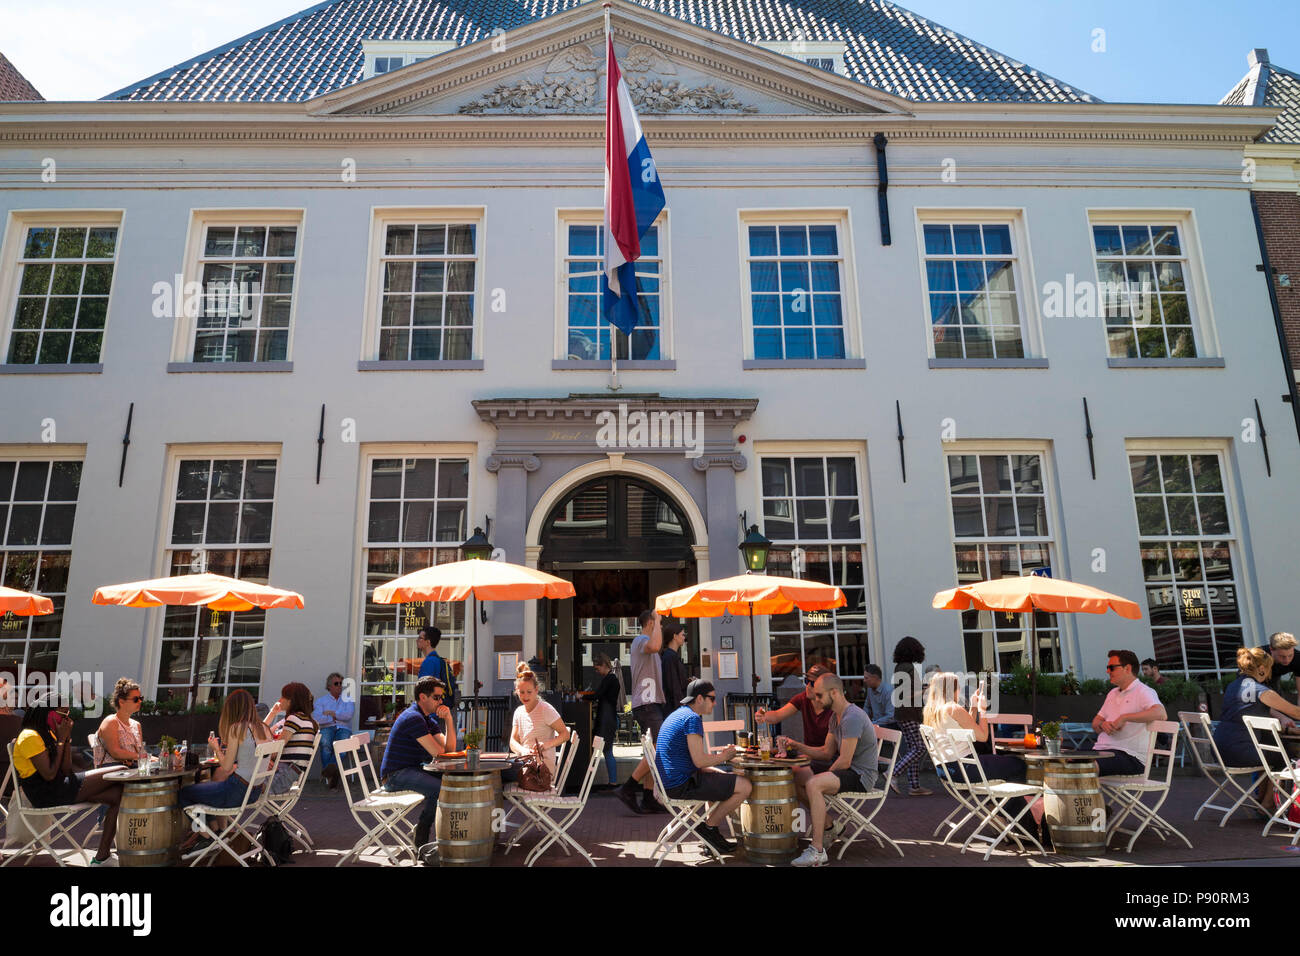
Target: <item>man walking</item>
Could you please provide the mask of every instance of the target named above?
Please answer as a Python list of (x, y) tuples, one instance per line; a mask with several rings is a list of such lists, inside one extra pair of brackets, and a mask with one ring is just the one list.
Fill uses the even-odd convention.
[[(664, 704), (662, 662), (660, 655), (663, 643), (659, 616), (653, 610), (645, 610), (638, 618), (642, 633), (632, 642), (630, 654), (632, 713), (643, 735), (649, 730), (653, 741), (657, 743), (659, 730), (664, 718), (663, 708)], [(614, 792), (635, 813), (666, 812), (654, 797), (649, 765), (643, 758), (638, 764), (629, 780)]]
[(340, 783), (334, 748), (334, 742), (348, 739), (351, 735), (351, 721), (355, 708), (355, 703), (349, 694), (345, 700), (343, 693), (344, 678), (336, 671), (327, 676), (326, 694), (316, 699), (312, 716), (319, 728), (321, 735), (320, 749), (322, 764), (322, 777), (330, 789), (339, 789)]
[(689, 676), (680, 654), (686, 638), (682, 624), (675, 621), (668, 621), (661, 625), (663, 644), (661, 655), (661, 666), (663, 677), (663, 694), (666, 702), (664, 710), (671, 712), (673, 702), (680, 700), (686, 692)]
[(436, 650), (443, 636), (439, 627), (432, 625), (425, 625), (419, 629), (417, 637), (417, 649), (423, 658), (417, 677), (431, 676), (442, 680), (448, 689), (447, 704), (450, 707), (454, 706), (456, 691), (454, 680), (451, 671), (450, 663), (441, 657)]

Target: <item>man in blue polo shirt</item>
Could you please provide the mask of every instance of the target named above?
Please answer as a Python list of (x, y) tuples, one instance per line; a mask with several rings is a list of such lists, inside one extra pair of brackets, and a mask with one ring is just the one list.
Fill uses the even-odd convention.
[(663, 721), (656, 739), (656, 765), (667, 795), (675, 799), (703, 800), (715, 804), (705, 821), (694, 828), (700, 837), (721, 853), (735, 852), (736, 844), (723, 836), (717, 826), (751, 794), (751, 784), (747, 776), (719, 771), (716, 767), (729, 761), (736, 755), (735, 746), (729, 746), (719, 753), (711, 754), (706, 749), (702, 718), (712, 713), (716, 700), (714, 685), (710, 681), (697, 679), (690, 682), (678, 708)]
[(456, 734), (449, 707), (445, 704), (446, 684), (435, 677), (422, 677), (415, 686), (416, 700), (393, 721), (381, 767), (381, 776), (387, 790), (394, 791), (407, 790), (424, 794), (425, 800), (415, 831), (415, 844), (417, 848), (427, 843), (436, 817), (437, 802), (441, 783), (440, 778), (423, 770), (421, 766), (431, 758), (456, 748)]

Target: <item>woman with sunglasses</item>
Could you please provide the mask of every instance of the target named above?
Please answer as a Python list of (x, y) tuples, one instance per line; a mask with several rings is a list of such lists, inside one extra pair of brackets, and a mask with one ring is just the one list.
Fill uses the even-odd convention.
[(98, 849), (92, 865), (109, 864), (115, 836), (118, 810), (123, 786), (105, 779), (105, 775), (118, 768), (103, 768), (81, 773), (73, 772), (71, 738), (73, 725), (68, 706), (51, 698), (25, 710), (22, 722), (22, 729), (15, 743), (13, 764), (26, 800), (34, 808), (65, 806), (84, 802), (104, 804), (106, 808)]
[(94, 750), (94, 762), (96, 767), (117, 764), (135, 767), (139, 758), (147, 754), (143, 740), (141, 724), (132, 717), (141, 710), (143, 699), (140, 685), (128, 678), (123, 677), (116, 682), (112, 702), (114, 713), (107, 715), (98, 728)]

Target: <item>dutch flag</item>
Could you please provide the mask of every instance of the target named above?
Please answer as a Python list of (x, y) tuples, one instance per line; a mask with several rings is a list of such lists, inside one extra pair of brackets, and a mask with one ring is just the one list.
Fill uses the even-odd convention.
[(634, 262), (640, 257), (640, 242), (666, 204), (664, 193), (625, 82), (616, 61), (612, 36), (607, 35), (606, 148), (605, 166), (604, 275), (602, 279), (603, 304), (607, 320), (629, 336), (641, 320), (641, 311), (638, 305)]

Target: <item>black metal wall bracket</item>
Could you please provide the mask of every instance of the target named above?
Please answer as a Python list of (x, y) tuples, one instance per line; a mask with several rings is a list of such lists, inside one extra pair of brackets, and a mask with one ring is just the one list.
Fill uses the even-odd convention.
[(899, 400), (896, 400), (897, 438), (899, 444), (900, 462), (902, 473), (902, 479), (905, 484), (907, 480), (906, 475), (905, 449), (904, 446), (905, 439), (901, 417), (901, 406)]
[(1271, 463), (1267, 440), (1267, 432), (1263, 420), (1258, 400), (1254, 399), (1254, 404), (1259, 435), (1265, 459), (1267, 477), (1271, 477)]
[(325, 441), (324, 433), (325, 425), (325, 404), (322, 404), (321, 408), (319, 429), (317, 443), (316, 484), (320, 483), (323, 453)]
[(1089, 458), (1092, 480), (1096, 480), (1096, 471), (1094, 449), (1094, 434), (1091, 426), (1089, 409), (1086, 395), (1083, 399), (1083, 404), (1085, 419), (1085, 436), (1087, 441)]
[(129, 407), (126, 428), (122, 442), (123, 446), (119, 471), (119, 489), (123, 484), (125, 467), (127, 458), (127, 454), (131, 440), (130, 436), (132, 427), (134, 403), (132, 402)]

